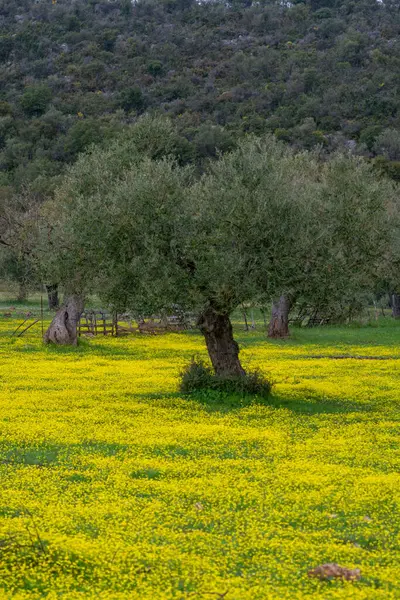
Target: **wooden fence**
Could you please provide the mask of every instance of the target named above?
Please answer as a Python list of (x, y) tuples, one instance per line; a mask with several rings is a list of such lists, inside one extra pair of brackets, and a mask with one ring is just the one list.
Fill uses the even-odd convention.
[(187, 330), (195, 326), (195, 319), (193, 315), (189, 314), (170, 315), (163, 317), (150, 317), (134, 319), (129, 313), (121, 314), (112, 314), (107, 311), (99, 309), (85, 310), (81, 315), (78, 325), (78, 336), (86, 335), (91, 336), (103, 335), (120, 336), (132, 333), (153, 334), (176, 331), (175, 332)]
[(106, 311), (98, 310), (86, 310), (81, 314), (78, 326), (78, 335), (91, 335), (95, 336), (100, 335), (110, 335), (114, 336), (118, 335), (118, 325), (116, 317)]

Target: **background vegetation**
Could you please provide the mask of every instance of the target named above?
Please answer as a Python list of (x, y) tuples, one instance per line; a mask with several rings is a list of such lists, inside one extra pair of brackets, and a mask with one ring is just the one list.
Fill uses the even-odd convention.
[(0, 15), (0, 165), (2, 186), (20, 188), (28, 183), (38, 195), (51, 190), (58, 175), (90, 144), (105, 142), (123, 127), (145, 111), (169, 115), (176, 123), (180, 133), (179, 161), (183, 163), (197, 162), (233, 147), (239, 137), (248, 132), (260, 134), (273, 133), (300, 149), (319, 146), (325, 151), (346, 148), (370, 158), (395, 178), (400, 178), (399, 91), (398, 87), (400, 15), (396, 1), (315, 0), (289, 3), (266, 1), (254, 3), (250, 0), (198, 3), (193, 0), (142, 0), (133, 4), (127, 0), (36, 0), (3, 0)]

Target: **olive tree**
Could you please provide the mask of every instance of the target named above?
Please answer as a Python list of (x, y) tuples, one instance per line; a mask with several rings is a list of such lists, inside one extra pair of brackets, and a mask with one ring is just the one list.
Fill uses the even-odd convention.
[(106, 199), (115, 186), (146, 157), (155, 160), (178, 154), (180, 138), (168, 119), (144, 117), (113, 141), (107, 148), (93, 147), (76, 162), (67, 172), (60, 187), (56, 191), (53, 199), (44, 204), (42, 210), (40, 256), (38, 260), (44, 280), (63, 283), (65, 292), (65, 301), (56, 314), (45, 336), (45, 341), (60, 344), (77, 344), (77, 324), (84, 305), (85, 294), (90, 290), (95, 290), (103, 263), (112, 264), (112, 257), (105, 259), (100, 251), (103, 238), (103, 224), (109, 217), (111, 226), (114, 222), (109, 212), (113, 204), (108, 205)]
[[(277, 295), (289, 294), (301, 282), (302, 274), (299, 265), (304, 269), (312, 246), (315, 241), (320, 226), (314, 217), (318, 209), (318, 183), (315, 175), (318, 165), (309, 153), (296, 154), (271, 137), (263, 140), (249, 139), (242, 142), (236, 151), (224, 156), (210, 167), (209, 173), (193, 187), (193, 194), (198, 197), (197, 204), (201, 209), (205, 251), (210, 255), (207, 260), (207, 269), (202, 271), (203, 277), (202, 288), (209, 289), (209, 307), (208, 319), (200, 321), (201, 328), (205, 331), (214, 327), (213, 319), (226, 319), (239, 304), (245, 301), (258, 301), (264, 304)], [(215, 238), (218, 243), (219, 252), (215, 255), (215, 245), (207, 243)]]
[[(244, 371), (239, 359), (239, 349), (233, 337), (230, 315), (240, 302), (263, 295), (269, 277), (276, 287), (288, 270), (295, 274), (297, 255), (305, 256), (311, 240), (310, 228), (315, 183), (311, 175), (316, 166), (307, 154), (295, 155), (272, 137), (262, 141), (246, 139), (236, 151), (222, 157), (198, 180), (190, 168), (180, 168), (173, 159), (156, 160), (132, 144), (128, 161), (120, 146), (93, 152), (88, 156), (83, 156), (70, 171), (49, 210), (51, 226), (47, 238), (53, 245), (53, 267), (71, 288), (71, 296), (81, 297), (87, 289), (96, 290), (115, 308), (129, 308), (138, 313), (149, 314), (175, 304), (196, 310), (198, 314), (198, 325), (204, 336), (211, 361), (217, 375), (243, 375)], [(71, 300), (51, 326), (46, 339), (53, 341), (69, 341), (70, 331), (63, 337), (59, 324), (73, 322), (81, 306)], [(72, 307), (71, 317), (64, 312)]]
[(380, 264), (379, 277), (375, 290), (380, 295), (386, 295), (389, 300), (389, 304), (392, 310), (392, 316), (396, 319), (400, 319), (400, 188), (397, 186), (395, 198), (397, 200), (391, 203), (389, 215), (390, 222), (389, 235), (389, 243), (386, 248), (383, 256), (383, 260)]
[(17, 300), (22, 302), (26, 300), (29, 288), (39, 283), (39, 275), (37, 271), (37, 265), (34, 259), (35, 248), (37, 244), (37, 224), (39, 200), (36, 195), (24, 189), (18, 194), (9, 187), (0, 188), (0, 269), (1, 277), (18, 285), (18, 293)]
[[(199, 327), (204, 336), (211, 362), (217, 375), (243, 375), (238, 346), (233, 337), (231, 314), (242, 302), (300, 294), (325, 296), (342, 287), (354, 268), (357, 286), (369, 278), (365, 263), (371, 261), (371, 272), (379, 252), (372, 247), (381, 237), (385, 210), (376, 189), (368, 195), (369, 209), (364, 213), (366, 189), (358, 179), (349, 193), (350, 181), (345, 181), (354, 166), (345, 156), (323, 165), (310, 153), (296, 154), (273, 138), (243, 140), (236, 150), (211, 163), (201, 178), (190, 168), (181, 168), (165, 149), (165, 140), (171, 139), (171, 131), (162, 119), (154, 129), (154, 121), (141, 121), (125, 140), (105, 149), (92, 150), (72, 167), (56, 195), (55, 201), (47, 206), (48, 222), (45, 238), (52, 248), (49, 266), (70, 288), (70, 299), (55, 319), (46, 336), (49, 341), (74, 341), (76, 321), (86, 291), (97, 291), (115, 309), (129, 309), (139, 314), (152, 314), (177, 304), (197, 312)], [(155, 152), (161, 127), (165, 127), (164, 148)], [(375, 238), (371, 232), (371, 218), (376, 229)]]
[(391, 230), (393, 226), (393, 215), (397, 213), (398, 195), (395, 184), (384, 177), (379, 177), (370, 164), (361, 158), (338, 154), (321, 166), (321, 202), (324, 209), (325, 232), (324, 242), (315, 258), (315, 267), (311, 277), (304, 284), (304, 295), (322, 307), (328, 307), (335, 304), (350, 308), (359, 296), (371, 292), (380, 276), (380, 272), (390, 244)]
[(293, 253), (293, 269), (283, 269), (281, 285), (271, 285), (273, 278), (270, 273), (268, 284), (273, 300), (272, 316), (268, 332), (270, 337), (284, 337), (289, 334), (288, 325), (289, 311), (295, 302), (300, 299), (328, 313), (336, 306), (343, 313), (350, 310), (359, 298), (371, 291), (376, 283), (390, 242), (391, 217), (397, 201), (397, 193), (393, 182), (377, 176), (370, 165), (362, 159), (338, 153), (326, 161), (317, 163), (317, 169), (311, 175), (316, 183), (313, 187), (314, 199), (308, 227), (308, 242), (306, 254)]

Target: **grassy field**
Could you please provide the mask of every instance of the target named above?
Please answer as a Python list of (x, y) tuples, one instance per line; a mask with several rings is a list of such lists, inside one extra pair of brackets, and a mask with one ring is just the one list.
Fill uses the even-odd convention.
[[(291, 341), (268, 342), (260, 328), (248, 334), (236, 325), (245, 366), (260, 368), (276, 382), (270, 402), (206, 394), (188, 398), (176, 393), (178, 372), (194, 354), (204, 355), (202, 340), (196, 333), (115, 339), (99, 338), (83, 341), (77, 349), (42, 347), (40, 340), (40, 323), (19, 339), (10, 336), (29, 307), (18, 307), (9, 318), (5, 301), (0, 316), (0, 598), (124, 599), (143, 600), (201, 598), (234, 600), (297, 599), (391, 599), (400, 598), (400, 495), (400, 350), (399, 343), (400, 325), (386, 319), (374, 326), (295, 330)], [(307, 570), (327, 561), (362, 570), (360, 582), (320, 581), (307, 577)]]

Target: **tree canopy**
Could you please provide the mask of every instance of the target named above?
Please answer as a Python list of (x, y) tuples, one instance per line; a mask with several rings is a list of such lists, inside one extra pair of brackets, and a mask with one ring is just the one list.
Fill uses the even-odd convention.
[[(54, 197), (42, 208), (48, 224), (44, 229), (42, 261), (49, 274), (68, 285), (71, 291), (82, 296), (85, 292), (95, 290), (116, 309), (130, 309), (137, 314), (148, 314), (169, 309), (176, 304), (196, 311), (210, 351), (210, 337), (219, 327), (231, 336), (229, 316), (241, 302), (275, 297), (284, 294), (302, 295), (324, 303), (339, 295), (349, 297), (364, 286), (372, 286), (378, 265), (390, 238), (389, 211), (395, 208), (396, 196), (393, 184), (387, 180), (378, 181), (370, 166), (360, 160), (338, 154), (326, 163), (311, 152), (296, 153), (273, 136), (243, 139), (234, 151), (224, 154), (200, 175), (192, 167), (181, 166), (172, 155), (176, 131), (168, 120), (144, 118), (107, 149), (94, 148), (88, 156), (82, 155), (71, 169)], [(241, 370), (236, 350), (232, 352), (232, 369)], [(214, 366), (218, 372), (218, 360), (210, 352)]]

